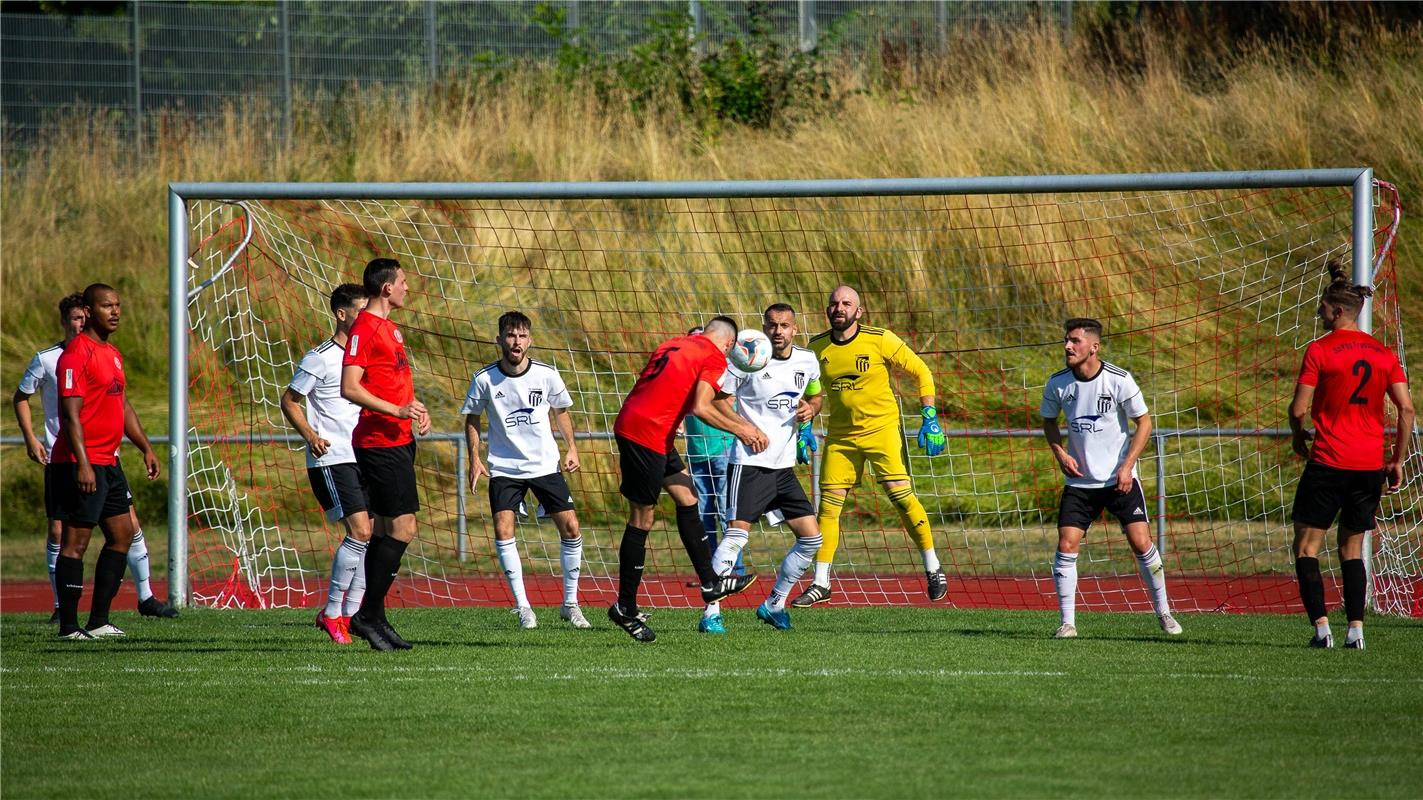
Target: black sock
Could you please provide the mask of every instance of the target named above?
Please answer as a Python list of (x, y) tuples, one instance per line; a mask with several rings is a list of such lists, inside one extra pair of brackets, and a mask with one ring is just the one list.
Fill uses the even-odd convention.
[(1327, 616), (1324, 597), (1324, 588), (1317, 558), (1299, 556), (1296, 560), (1296, 569), (1301, 599), (1311, 622)]
[(1367, 583), (1367, 576), (1363, 559), (1344, 560), (1341, 564), (1341, 569), (1343, 580), (1343, 590), (1347, 617), (1348, 622), (1363, 621), (1365, 614), (1365, 603)]
[(367, 551), (365, 562), (367, 589), (358, 613), (366, 620), (377, 621), (385, 619), (385, 598), (394, 582), (407, 544), (388, 535), (374, 540)]
[(711, 586), (717, 579), (712, 563), (712, 554), (709, 548), (707, 536), (697, 505), (676, 507), (676, 523), (681, 540), (690, 558), (702, 587)]
[(91, 630), (109, 623), (109, 614), (112, 600), (116, 595), (124, 575), (127, 563), (127, 554), (105, 548), (100, 551), (96, 564), (94, 592), (87, 629)]
[(66, 635), (79, 629), (77, 618), (78, 608), (83, 592), (83, 579), (84, 565), (81, 559), (60, 555), (56, 561), (55, 580), (59, 588), (60, 635)]
[(638, 609), (637, 599), (645, 563), (647, 531), (628, 525), (625, 529), (619, 548), (619, 575), (618, 604), (625, 614), (636, 614)]

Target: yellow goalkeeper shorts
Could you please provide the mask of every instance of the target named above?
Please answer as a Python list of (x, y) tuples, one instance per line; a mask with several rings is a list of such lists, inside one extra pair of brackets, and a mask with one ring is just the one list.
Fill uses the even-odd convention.
[(849, 489), (860, 483), (864, 465), (868, 462), (878, 482), (909, 480), (907, 445), (900, 428), (894, 424), (878, 431), (859, 434), (842, 439), (828, 435), (821, 463), (820, 489)]

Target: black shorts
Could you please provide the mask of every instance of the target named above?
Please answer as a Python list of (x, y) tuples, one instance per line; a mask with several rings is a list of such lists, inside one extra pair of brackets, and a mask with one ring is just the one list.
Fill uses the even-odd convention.
[(100, 466), (93, 466), (96, 480), (96, 491), (90, 494), (80, 493), (77, 481), (78, 465), (73, 463), (53, 464), (53, 491), (55, 495), (57, 518), (72, 525), (92, 527), (102, 521), (119, 516), (127, 515), (131, 504), (131, 497), (125, 475), (120, 464)]
[(727, 521), (753, 522), (769, 511), (777, 511), (782, 519), (791, 520), (816, 514), (796, 475), (794, 468), (776, 469), (756, 466), (732, 464), (727, 468)]
[(321, 467), (307, 468), (308, 478), (314, 494), (329, 520), (335, 522), (356, 514), (366, 512), (369, 505), (365, 490), (362, 484), (359, 469), (355, 463), (342, 463)]
[(685, 470), (685, 465), (674, 447), (664, 455), (621, 436), (615, 436), (622, 476), (620, 487), (621, 494), (634, 503), (642, 505), (655, 505), (661, 493), (663, 480)]
[(1306, 465), (1297, 486), (1292, 513), (1292, 521), (1306, 526), (1326, 530), (1332, 527), (1337, 516), (1341, 528), (1361, 533), (1373, 529), (1385, 478), (1384, 470), (1349, 470), (1337, 468), (1310, 461)]
[(47, 520), (60, 520), (60, 511), (56, 489), (56, 483), (58, 479), (56, 472), (57, 468), (68, 465), (59, 465), (47, 462), (44, 466), (44, 503)]
[(557, 472), (532, 478), (493, 477), (489, 480), (489, 498), (491, 513), (496, 514), (502, 511), (511, 511), (518, 515), (523, 504), (526, 492), (531, 491), (547, 513), (551, 515), (574, 508), (572, 496), (562, 473)]
[(1085, 532), (1105, 509), (1111, 512), (1124, 528), (1130, 523), (1149, 522), (1148, 507), (1140, 481), (1134, 478), (1132, 488), (1129, 492), (1119, 493), (1114, 485), (1097, 488), (1066, 486), (1061, 497), (1057, 527), (1069, 527), (1080, 528)]
[(382, 517), (393, 518), (419, 512), (419, 504), (415, 468), (416, 445), (413, 441), (404, 445), (380, 448), (354, 448), (355, 454), (370, 513)]

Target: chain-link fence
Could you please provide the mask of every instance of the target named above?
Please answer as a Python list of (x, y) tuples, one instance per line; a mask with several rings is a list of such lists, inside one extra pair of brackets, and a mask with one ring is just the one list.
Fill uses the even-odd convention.
[(763, 0), (757, 3), (710, 0), (565, 0), (497, 2), (458, 0), (277, 0), (265, 4), (131, 2), (126, 15), (103, 17), (0, 13), (4, 135), (8, 146), (23, 148), (54, 125), (57, 113), (74, 106), (112, 111), (114, 125), (141, 148), (140, 121), (157, 111), (178, 109), (201, 118), (215, 114), (234, 101), (263, 101), (278, 125), (290, 119), (292, 99), (358, 84), (413, 84), (434, 79), (448, 70), (498, 64), (517, 59), (550, 57), (559, 47), (559, 28), (604, 53), (622, 50), (645, 37), (651, 26), (682, 18), (700, 41), (712, 43), (746, 35), (755, 23), (784, 43), (804, 48), (869, 48), (892, 44), (929, 50), (943, 45), (952, 30), (966, 26), (1020, 24), (1033, 17), (1069, 25), (1072, 4), (1058, 0), (1036, 3), (933, 0)]

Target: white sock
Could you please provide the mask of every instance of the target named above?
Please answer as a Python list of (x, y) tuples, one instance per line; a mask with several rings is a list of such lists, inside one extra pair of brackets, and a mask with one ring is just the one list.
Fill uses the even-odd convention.
[(1056, 552), (1053, 570), (1053, 574), (1059, 605), (1062, 623), (1075, 626), (1075, 599), (1077, 584), (1077, 554), (1069, 554)]
[(740, 552), (746, 545), (749, 539), (749, 531), (728, 527), (713, 554), (712, 565), (714, 572), (719, 576), (729, 575), (734, 569)]
[(922, 551), (922, 556), (924, 567), (926, 572), (931, 573), (938, 571), (941, 566), (935, 550), (931, 548), (927, 550)]
[(368, 543), (358, 541), (348, 535), (344, 538), (333, 557), (326, 605), (323, 614), (329, 618), (344, 616), (344, 606), (349, 605), (347, 597), (358, 573), (364, 575), (363, 564)]
[(1355, 626), (1351, 625), (1347, 628), (1346, 639), (1346, 643), (1353, 643), (1363, 638), (1363, 630), (1362, 626)]
[(777, 612), (784, 610), (786, 599), (797, 583), (813, 562), (814, 556), (822, 544), (822, 537), (818, 535), (810, 538), (798, 538), (783, 559), (778, 570), (776, 581), (766, 602), (770, 611)]
[(830, 580), (829, 575), (831, 564), (828, 562), (817, 562), (815, 564), (813, 583), (826, 588), (830, 588)]
[(127, 562), (130, 573), (133, 577), (139, 601), (142, 602), (154, 596), (150, 584), (150, 573), (149, 554), (142, 530), (137, 529), (127, 554)]
[(707, 604), (704, 609), (703, 615), (703, 619), (709, 619), (720, 614), (720, 603), (718, 601)]
[(361, 547), (360, 559), (357, 564), (350, 584), (345, 593), (341, 614), (345, 617), (351, 617), (359, 611), (367, 586), (365, 563), (365, 556), (369, 543), (358, 543)]
[(563, 604), (573, 606), (578, 605), (578, 585), (581, 572), (581, 563), (583, 542), (581, 536), (573, 539), (561, 539), (561, 563), (563, 578)]
[(522, 567), (517, 545), (517, 540), (512, 538), (508, 540), (495, 540), (499, 563), (504, 573), (517, 607), (529, 607), (522, 575)]
[(1322, 639), (1323, 639), (1331, 635), (1331, 630), (1330, 625), (1327, 621), (1316, 625), (1316, 637)]
[(61, 547), (59, 543), (47, 541), (46, 548), (46, 558), (47, 566), (54, 603), (54, 608), (59, 608), (59, 599), (57, 585), (55, 579), (55, 575), (57, 560), (61, 551)]
[(1141, 576), (1144, 584), (1152, 598), (1153, 606), (1158, 615), (1170, 614), (1169, 601), (1167, 595), (1164, 568), (1158, 551), (1154, 544), (1149, 547), (1148, 552), (1136, 556)]

